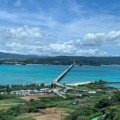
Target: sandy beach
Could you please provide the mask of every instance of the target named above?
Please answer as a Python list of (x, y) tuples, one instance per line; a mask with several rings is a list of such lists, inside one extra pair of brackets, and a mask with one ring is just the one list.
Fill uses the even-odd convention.
[(88, 84), (92, 82), (81, 82), (80, 83), (68, 84), (65, 85), (69, 85), (74, 86), (81, 85)]

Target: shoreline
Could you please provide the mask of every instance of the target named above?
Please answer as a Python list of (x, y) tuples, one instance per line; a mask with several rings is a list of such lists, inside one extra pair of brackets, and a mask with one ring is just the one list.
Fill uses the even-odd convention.
[(65, 85), (69, 85), (74, 86), (87, 84), (91, 83), (92, 82), (82, 82), (78, 83), (68, 84)]
[[(87, 84), (92, 83), (90, 82), (81, 82), (77, 83), (65, 84), (66, 85), (74, 86)], [(45, 86), (52, 85), (50, 84), (45, 84)], [(62, 83), (61, 83), (59, 84), (64, 84)], [(40, 85), (40, 84), (39, 83), (39, 85)]]

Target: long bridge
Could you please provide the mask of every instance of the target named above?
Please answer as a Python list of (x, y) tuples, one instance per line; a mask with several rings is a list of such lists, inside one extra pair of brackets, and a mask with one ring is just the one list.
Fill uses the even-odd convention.
[[(55, 84), (61, 87), (67, 88), (71, 88), (69, 87), (64, 85), (57, 82), (63, 77), (64, 77), (67, 72), (69, 72), (69, 70), (75, 65), (73, 64), (71, 65), (64, 71), (55, 79), (53, 80), (53, 84)], [(53, 91), (55, 93), (59, 96), (63, 98), (67, 98), (65, 96), (60, 93), (59, 92), (60, 88), (54, 88)]]
[(65, 87), (67, 87), (57, 82), (64, 76), (65, 76), (66, 73), (70, 71), (69, 70), (75, 65), (73, 64), (71, 65), (62, 73), (55, 79), (54, 78), (53, 84), (55, 84), (59, 86)]

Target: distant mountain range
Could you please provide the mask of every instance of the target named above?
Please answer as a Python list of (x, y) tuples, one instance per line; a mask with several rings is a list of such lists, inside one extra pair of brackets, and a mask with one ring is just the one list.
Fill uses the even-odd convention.
[(0, 52), (0, 58), (45, 58), (49, 56), (44, 56), (30, 55), (26, 55), (18, 54), (8, 53)]
[(67, 60), (78, 61), (76, 60), (80, 61), (79, 60), (85, 61), (83, 60), (90, 61), (95, 61), (93, 62), (100, 61), (109, 61), (116, 62), (120, 62), (120, 56), (115, 56), (117, 57), (113, 56), (101, 57), (103, 56), (99, 57), (93, 56), (86, 57), (88, 56), (54, 56), (52, 57), (48, 56), (44, 56), (30, 55), (32, 54), (26, 55), (18, 54), (8, 53), (0, 52), (0, 59), (4, 58), (8, 59), (6, 58), (10, 59), (8, 58), (44, 58), (58, 60), (62, 59)]
[[(100, 57), (90, 56), (92, 57), (88, 56), (90, 57), (82, 56), (50, 56), (52, 57), (48, 56), (44, 56), (30, 55), (26, 55), (16, 54), (6, 53), (0, 52), (0, 60), (6, 59), (8, 60), (9, 58), (11, 62), (11, 58), (14, 63), (15, 61), (13, 60), (19, 59), (23, 59), (23, 64), (53, 64), (58, 65), (56, 64), (62, 65), (60, 64), (65, 65), (72, 64), (74, 61), (76, 64), (77, 65), (90, 65), (95, 66), (106, 65), (117, 64), (117, 65), (119, 64), (120, 66), (120, 56), (115, 56), (117, 57), (113, 56)], [(2, 61), (1, 64), (3, 64), (7, 61)], [(36, 60), (33, 59), (35, 58)]]

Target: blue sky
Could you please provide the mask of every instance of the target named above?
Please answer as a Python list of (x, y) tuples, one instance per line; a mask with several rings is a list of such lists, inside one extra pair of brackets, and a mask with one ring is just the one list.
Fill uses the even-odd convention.
[(63, 55), (67, 55), (90, 56), (120, 56), (120, 15), (120, 1), (118, 0), (60, 0), (0, 0), (0, 52), (6, 52), (24, 54), (48, 55), (50, 56)]

